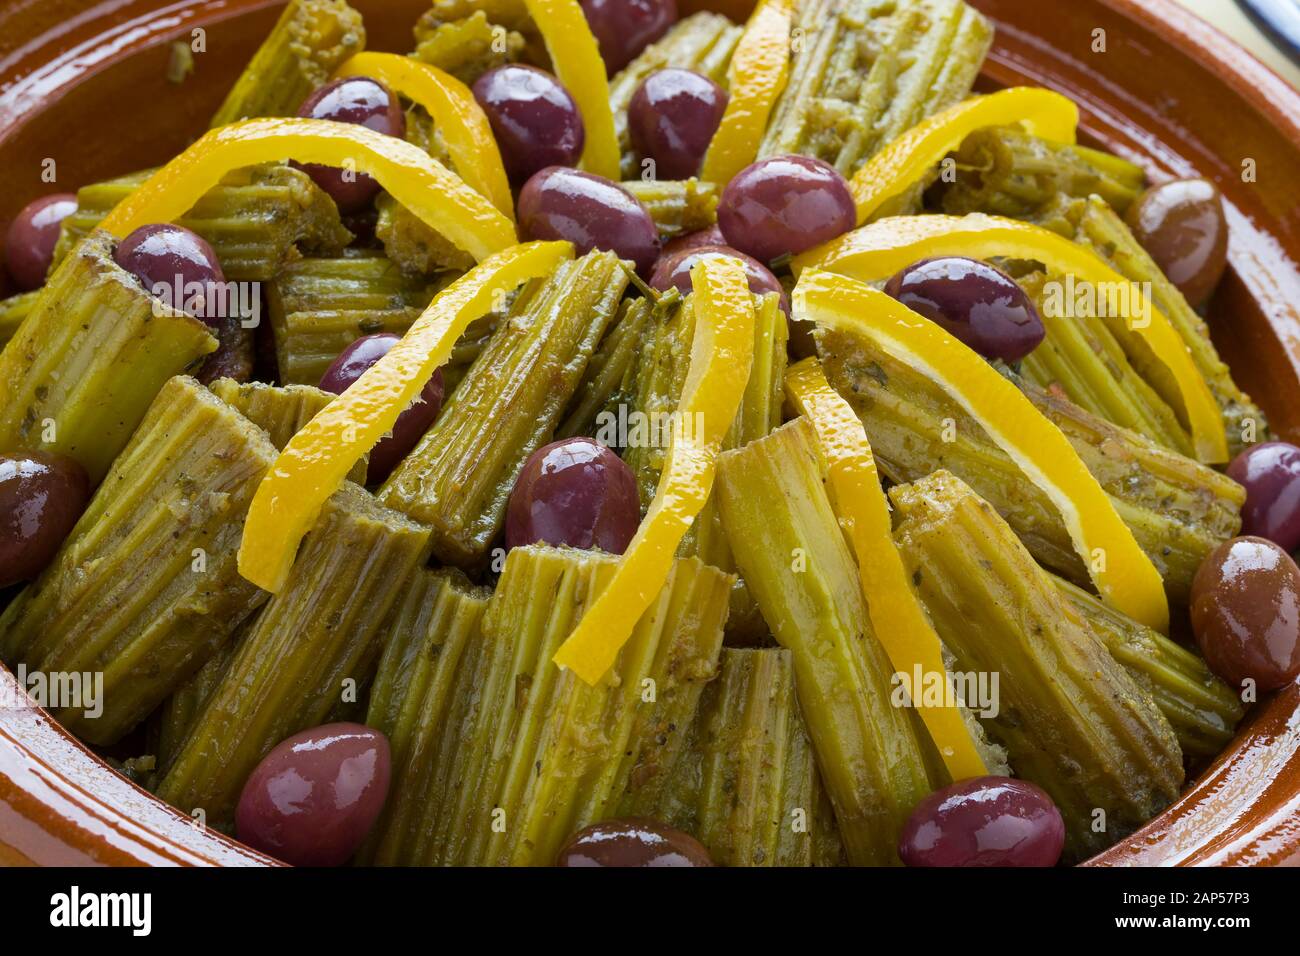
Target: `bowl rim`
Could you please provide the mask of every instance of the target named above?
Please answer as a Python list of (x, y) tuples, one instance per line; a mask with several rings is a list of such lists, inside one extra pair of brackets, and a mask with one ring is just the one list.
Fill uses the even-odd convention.
[[(0, 864), (221, 865), (278, 866), (279, 862), (195, 821), (133, 783), (92, 752), (39, 707), (0, 707)], [(1230, 745), (1175, 803), (1141, 830), (1083, 864), (1088, 866), (1300, 862), (1300, 687), (1298, 682), (1257, 705)], [(46, 102), (118, 61), (168, 41), (192, 28), (282, 5), (282, 0), (249, 0), (240, 6), (224, 0), (180, 0), (162, 6), (149, 0), (116, 0), (98, 4), (83, 15), (115, 25), (79, 46), (59, 36), (37, 35), (0, 59), (0, 74), (31, 76), (76, 48), (88, 65), (42, 87)], [(1237, 43), (1173, 0), (1096, 0), (1130, 22), (1187, 55), (1266, 119), (1300, 152), (1300, 92)], [(21, 80), (0, 92), (0, 142), (23, 126), (28, 93)], [(1251, 799), (1265, 811), (1253, 822), (1234, 820), (1225, 795)], [(139, 42), (98, 50), (130, 13)], [(0, 663), (0, 700), (27, 697), (14, 675)], [(994, 76), (1011, 65), (991, 60), (984, 72)], [(1294, 333), (1300, 322), (1294, 313), (1286, 320)], [(165, 9), (171, 16), (164, 24), (157, 15)]]

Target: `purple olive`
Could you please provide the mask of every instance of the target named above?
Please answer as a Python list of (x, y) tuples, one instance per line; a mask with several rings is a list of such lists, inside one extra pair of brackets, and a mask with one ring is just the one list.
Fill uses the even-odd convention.
[(224, 306), (228, 299), (217, 287), (224, 285), (226, 280), (217, 255), (208, 242), (191, 230), (171, 224), (153, 224), (140, 227), (119, 242), (114, 257), (118, 265), (138, 278), (147, 291), (173, 308), (187, 312), (214, 328), (219, 328), (225, 318)]
[(48, 452), (20, 451), (0, 455), (0, 588), (34, 578), (49, 564), (86, 507), (90, 494), (90, 483), (82, 466), (72, 458)]
[(1284, 442), (1268, 442), (1251, 446), (1239, 454), (1228, 467), (1227, 474), (1246, 489), (1246, 500), (1242, 510), (1242, 534), (1270, 539), (1290, 553), (1300, 548), (1300, 447)]
[(585, 135), (583, 121), (573, 98), (554, 76), (537, 68), (508, 63), (484, 73), (473, 85), (474, 96), (487, 116), (510, 178), (516, 184), (524, 182), (535, 173), (548, 166), (572, 166), (577, 164), (583, 150)]
[(659, 291), (666, 291), (670, 288), (677, 288), (685, 294), (692, 291), (691, 269), (703, 258), (730, 258), (738, 260), (744, 266), (750, 291), (758, 295), (774, 293), (780, 297), (782, 310), (789, 315), (789, 303), (785, 290), (770, 270), (751, 257), (725, 246), (702, 246), (695, 248), (689, 248), (674, 255), (661, 257), (650, 281), (651, 287)]
[(535, 451), (526, 461), (510, 495), (506, 520), (506, 543), (511, 548), (537, 543), (588, 549), (596, 548), (612, 554), (623, 554), (640, 523), (640, 501), (636, 481), (630, 468), (610, 449), (591, 438), (577, 437), (551, 443)]
[[(416, 445), (436, 419), (441, 409), (444, 393), (443, 375), (440, 368), (431, 377), (414, 403), (399, 415), (390, 435), (380, 440), (370, 452), (366, 483), (373, 485), (382, 482), (396, 466)], [(402, 338), (394, 333), (377, 333), (357, 339), (334, 360), (320, 380), (319, 388), (335, 394), (342, 394), (368, 369), (381, 359)]]
[(581, 5), (589, 26), (598, 43), (608, 74), (612, 75), (622, 69), (643, 51), (645, 47), (661, 38), (676, 21), (678, 14), (675, 0), (581, 0)]
[(726, 109), (728, 94), (708, 77), (688, 70), (671, 68), (653, 72), (637, 88), (628, 107), (628, 130), (633, 147), (642, 157), (654, 160), (656, 176), (663, 179), (679, 180), (697, 176), (706, 151)]
[(908, 867), (1048, 867), (1056, 865), (1063, 849), (1065, 830), (1061, 814), (1047, 793), (1030, 782), (1004, 777), (986, 776), (961, 781), (925, 796), (911, 813), (899, 839), (899, 856)]
[(31, 291), (43, 285), (52, 262), (55, 247), (59, 238), (62, 221), (77, 210), (77, 197), (70, 193), (59, 193), (43, 197), (28, 204), (17, 214), (7, 230), (6, 243), (6, 256), (9, 273), (20, 290)]
[(787, 254), (798, 254), (851, 230), (856, 225), (856, 207), (847, 182), (839, 172), (823, 161), (803, 156), (779, 156), (754, 162), (735, 176), (723, 191), (718, 208), (718, 222), (728, 244), (763, 262), (768, 262)]
[(623, 868), (646, 867), (710, 867), (714, 864), (706, 848), (690, 835), (656, 821), (640, 818), (598, 822), (574, 834), (559, 853), (556, 865), (560, 867), (606, 867)]
[(726, 240), (716, 223), (704, 229), (679, 236), (664, 244), (660, 258), (660, 263), (669, 256), (674, 255), (688, 249), (698, 248), (704, 246), (727, 246)]
[(1164, 273), (1182, 292), (1193, 307), (1199, 307), (1209, 298), (1226, 268), (1229, 231), (1221, 193), (1212, 182), (1203, 179), (1175, 180), (1150, 188), (1129, 207), (1126, 218), (1136, 237)]
[(1003, 272), (982, 261), (960, 257), (943, 257), (919, 261), (895, 274), (884, 287), (886, 292), (912, 310), (935, 322), (986, 358), (1016, 362), (1032, 352), (1045, 337), (1045, 329), (1037, 309), (1017, 283)]
[(390, 784), (391, 758), (388, 740), (381, 732), (356, 723), (333, 723), (305, 730), (281, 742), (264, 757), (246, 781), (236, 811), (237, 838), (252, 847), (296, 866), (337, 866), (346, 862), (358, 849), (382, 811)]
[[(368, 77), (357, 76), (336, 80), (318, 89), (303, 102), (298, 111), (300, 117), (329, 120), (365, 126), (374, 131), (400, 139), (405, 136), (405, 119), (398, 98), (382, 84)], [(316, 164), (303, 164), (301, 168), (334, 200), (341, 214), (348, 215), (359, 212), (373, 200), (381, 188), (374, 179), (364, 173)]]
[(559, 166), (551, 166), (536, 173), (523, 187), (518, 200), (518, 219), (524, 238), (535, 240), (566, 240), (573, 243), (579, 256), (594, 250), (612, 251), (622, 258), (633, 262), (638, 273), (644, 277), (650, 275), (662, 247), (656, 226), (645, 207), (617, 184), (603, 177)]

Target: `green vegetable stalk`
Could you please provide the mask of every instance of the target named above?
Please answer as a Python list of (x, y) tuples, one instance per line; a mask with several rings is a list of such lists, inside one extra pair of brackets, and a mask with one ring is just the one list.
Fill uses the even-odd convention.
[(0, 351), (16, 334), (19, 327), (38, 299), (40, 294), (38, 290), (15, 295), (0, 301)]
[[(616, 418), (618, 405), (627, 405), (630, 381), (635, 372), (635, 362), (652, 333), (653, 325), (660, 318), (659, 312), (648, 298), (626, 299), (620, 308), (618, 317), (591, 358), (555, 435), (557, 439), (579, 436), (595, 437), (604, 424)], [(617, 447), (617, 440), (606, 440), (606, 444)]]
[(663, 239), (668, 240), (707, 228), (716, 222), (716, 212), (720, 191), (716, 185), (694, 179), (675, 181), (636, 178), (621, 183), (622, 187), (645, 206)]
[(468, 85), (472, 85), (482, 74), (501, 65), (519, 60), (524, 52), (525, 38), (517, 30), (510, 30), (491, 21), (483, 10), (476, 10), (471, 14), (460, 19), (437, 23), (422, 23), (416, 27), (417, 46), (412, 56), (416, 59), (442, 69)]

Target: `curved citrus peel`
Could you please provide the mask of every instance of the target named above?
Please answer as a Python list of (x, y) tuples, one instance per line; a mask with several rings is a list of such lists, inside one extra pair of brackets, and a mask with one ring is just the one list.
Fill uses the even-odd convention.
[(1168, 606), (1161, 576), (1116, 512), (1111, 500), (1062, 433), (1011, 383), (968, 346), (889, 296), (855, 279), (811, 270), (802, 276), (792, 295), (793, 314), (824, 327), (866, 337), (896, 359), (924, 374), (970, 414), (1020, 469), (1054, 504), (1101, 597), (1111, 606), (1150, 627), (1167, 633)]
[(374, 177), (393, 197), (434, 230), (479, 261), (516, 243), (515, 227), (489, 201), (416, 146), (356, 124), (304, 118), (267, 118), (242, 121), (210, 130), (122, 201), (102, 223), (102, 227), (120, 239), (142, 225), (173, 221), (191, 209), (200, 198), (229, 172), (243, 167), (288, 160), (354, 169)]
[(858, 224), (865, 222), (889, 200), (901, 195), (918, 182), (950, 152), (958, 148), (970, 133), (986, 127), (1021, 124), (1029, 133), (1051, 141), (1073, 144), (1076, 140), (1079, 108), (1068, 98), (1051, 90), (1029, 87), (1016, 87), (961, 102), (926, 119), (894, 140), (858, 170), (849, 185), (857, 206)]
[(525, 0), (528, 13), (541, 34), (557, 77), (573, 98), (582, 117), (585, 137), (581, 163), (582, 169), (618, 182), (620, 178), (621, 153), (613, 119), (606, 68), (597, 43), (577, 0)]
[(505, 168), (487, 117), (467, 86), (442, 70), (409, 57), (390, 53), (363, 52), (352, 57), (335, 71), (334, 77), (366, 76), (384, 84), (398, 94), (421, 106), (429, 113), (445, 145), (457, 175), (468, 185), (487, 198), (508, 218), (514, 218), (513, 200)]
[(729, 99), (720, 123), (710, 143), (701, 168), (700, 179), (724, 186), (739, 172), (754, 161), (772, 110), (788, 79), (792, 6), (790, 0), (765, 0), (751, 16), (739, 41), (729, 67)]
[(572, 246), (566, 242), (539, 242), (517, 245), (481, 263), (440, 292), (402, 338), (380, 360), (293, 436), (258, 486), (248, 513), (238, 556), (238, 570), (243, 577), (267, 591), (278, 592), (287, 578), (303, 536), (313, 527), (326, 500), (339, 489), (356, 462), (390, 431), (399, 416), (415, 399), (434, 371), (447, 361), (455, 343), (469, 323), (499, 307), (501, 297), (525, 281), (549, 274), (561, 260), (572, 257)]
[(738, 412), (752, 365), (755, 310), (743, 267), (736, 259), (701, 259), (692, 269), (695, 316), (695, 331), (686, 379), (673, 423), (671, 444), (653, 501), (611, 579), (554, 657), (555, 664), (571, 669), (588, 684), (596, 684), (614, 664), (620, 650), (668, 577), (679, 544), (710, 495), (721, 445)]
[[(899, 674), (946, 674), (941, 643), (910, 585), (903, 561), (893, 541), (890, 512), (863, 425), (848, 403), (828, 384), (817, 358), (809, 358), (788, 369), (785, 379), (785, 393), (795, 407), (814, 427), (833, 491), (835, 507), (857, 558), (861, 583), (873, 628)], [(954, 781), (989, 773), (958, 707), (923, 706), (918, 693), (914, 704)]]
[[(795, 258), (793, 265), (796, 272), (812, 267), (839, 273), (866, 282), (885, 280), (904, 267), (924, 258), (952, 255), (984, 259), (1000, 257), (1038, 261), (1052, 272), (1090, 283), (1105, 297), (1108, 313), (1125, 318), (1128, 331), (1142, 339), (1169, 371), (1177, 385), (1190, 428), (1197, 457), (1206, 463), (1223, 463), (1229, 458), (1221, 409), (1192, 360), (1186, 344), (1165, 315), (1142, 295), (1140, 288), (1112, 268), (1094, 252), (1042, 227), (1014, 220), (980, 214), (961, 217), (930, 215), (885, 218), (859, 228)], [(1134, 303), (1145, 307), (1146, 317), (1135, 318)]]

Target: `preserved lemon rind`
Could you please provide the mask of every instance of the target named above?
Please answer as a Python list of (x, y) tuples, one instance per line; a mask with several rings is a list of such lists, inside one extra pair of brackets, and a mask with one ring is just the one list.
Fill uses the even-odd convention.
[(724, 453), (720, 458), (717, 485), (722, 521), (741, 571), (770, 631), (793, 655), (799, 701), (850, 862), (855, 865), (897, 864), (897, 836), (910, 812), (931, 787), (917, 722), (906, 708), (893, 706), (890, 663), (872, 628), (853, 560), (825, 492), (815, 437), (800, 418), (741, 449)]
[(83, 515), (47, 569), (6, 608), (0, 619), (0, 648), (6, 661), (46, 673), (102, 673), (102, 712), (89, 715), (84, 707), (66, 707), (52, 711), (65, 727), (94, 744), (112, 744), (132, 729), (216, 652), (268, 595), (238, 576), (236, 558), (245, 515), (257, 483), (276, 457), (264, 433), (189, 377), (168, 380)]
[[(285, 165), (262, 165), (234, 171), (211, 189), (175, 223), (196, 232), (213, 247), (227, 281), (266, 282), (299, 257), (299, 248), (324, 255), (337, 255), (351, 240), (351, 234), (343, 227), (333, 201), (303, 172)], [(77, 195), (77, 210), (64, 220), (53, 260), (59, 263), (83, 237), (91, 232), (114, 208), (148, 180), (157, 170), (147, 170), (81, 188)]]
[(1014, 773), (1045, 788), (1060, 810), (1066, 826), (1066, 857), (1077, 860), (1103, 849), (1147, 822), (1177, 797), (1183, 778), (1182, 755), (1174, 732), (1149, 696), (1115, 659), (993, 508), (949, 472), (939, 471), (922, 480), (892, 489), (891, 497), (901, 519), (894, 535), (915, 589), (960, 672), (999, 682), (981, 721), (992, 739), (1007, 750)]
[(613, 253), (595, 253), (560, 264), (549, 278), (529, 284), (454, 392), (435, 423), (379, 490), (381, 501), (432, 527), (433, 551), (442, 561), (469, 569), (480, 565), (503, 524), (509, 494), (526, 458), (551, 437), (618, 305), (629, 278), (624, 266)]
[(217, 127), (248, 118), (293, 116), (307, 96), (329, 80), (337, 67), (365, 47), (366, 33), (361, 14), (342, 0), (290, 0), (276, 25), (267, 36), (212, 119), (211, 126)]
[(0, 377), (8, 390), (0, 412), (0, 448), (51, 451), (71, 456), (84, 467), (93, 485), (99, 483), (168, 379), (189, 368), (217, 347), (217, 341), (201, 321), (170, 308), (144, 290), (136, 278), (113, 262), (114, 239), (98, 231), (82, 243), (53, 273), (31, 308), (27, 319), (0, 353)]
[(620, 184), (624, 189), (645, 206), (663, 239), (668, 240), (707, 228), (715, 223), (720, 191), (716, 185), (692, 178), (687, 180), (631, 179)]
[(322, 723), (340, 701), (368, 683), (381, 651), (387, 614), (427, 554), (428, 530), (380, 504), (368, 492), (349, 482), (327, 502), (313, 531), (306, 536), (284, 586), (263, 607), (169, 767), (164, 768), (156, 795), (188, 813), (201, 809), (210, 825), (229, 823), (245, 779), (265, 754), (283, 739), (299, 731)]
[(827, 161), (848, 178), (879, 149), (931, 114), (953, 105), (968, 96), (992, 41), (993, 27), (984, 17), (961, 0), (906, 0), (884, 5), (871, 0), (806, 0), (799, 8), (795, 34), (800, 40), (791, 62), (789, 80), (776, 106), (757, 154), (759, 158), (800, 153)]
[[(965, 412), (919, 372), (895, 360), (863, 338), (821, 331), (816, 333), (826, 377), (860, 416), (882, 471), (895, 482), (917, 481), (942, 467), (953, 473), (998, 510), (1041, 564), (1086, 587), (1091, 580), (1055, 508)], [(1194, 574), (1207, 553), (1239, 532), (1244, 489), (1221, 473), (1093, 416), (1067, 400), (1017, 379), (1006, 369), (1035, 407), (1060, 429), (1110, 497), (1117, 512), (1160, 573), (1171, 600), (1186, 604)]]

